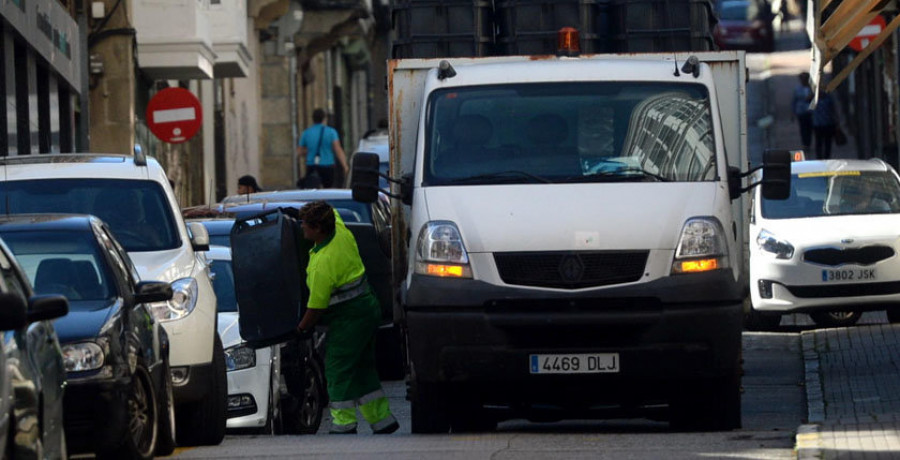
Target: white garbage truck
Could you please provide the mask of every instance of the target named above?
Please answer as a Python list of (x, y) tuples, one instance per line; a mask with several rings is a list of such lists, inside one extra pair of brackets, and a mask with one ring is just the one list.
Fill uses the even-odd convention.
[[(571, 418), (636, 416), (666, 419), (677, 429), (727, 430), (741, 427), (741, 351), (742, 303), (748, 294), (746, 199), (748, 169), (745, 58), (743, 52), (578, 55), (573, 50), (566, 55), (392, 60), (388, 62), (391, 191), (378, 190), (377, 156), (356, 155), (353, 166), (353, 197), (369, 202), (385, 191), (393, 197), (392, 249), (395, 290), (394, 317), (404, 339), (413, 433), (490, 430), (500, 420), (512, 418), (546, 421)], [(789, 186), (789, 152), (766, 151), (761, 184), (766, 197), (784, 196)]]

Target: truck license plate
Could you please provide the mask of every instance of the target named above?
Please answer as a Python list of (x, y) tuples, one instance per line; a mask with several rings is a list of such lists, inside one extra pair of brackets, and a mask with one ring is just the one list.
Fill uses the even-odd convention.
[(619, 353), (590, 353), (588, 354), (536, 354), (530, 355), (530, 374), (569, 374), (592, 373), (619, 373)]
[(822, 270), (822, 282), (845, 281), (875, 281), (877, 277), (875, 269), (841, 269), (837, 270)]

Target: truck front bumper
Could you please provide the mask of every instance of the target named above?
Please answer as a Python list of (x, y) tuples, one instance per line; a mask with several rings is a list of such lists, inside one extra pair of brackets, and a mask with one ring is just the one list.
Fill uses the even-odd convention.
[[(642, 288), (625, 287), (574, 293), (536, 294), (530, 290), (493, 286), (473, 280), (464, 281), (462, 286), (425, 279), (408, 292), (406, 314), (411, 371), (415, 382), (472, 384), (487, 402), (507, 403), (510, 399), (557, 400), (573, 397), (584, 405), (586, 395), (599, 402), (628, 400), (628, 395), (667, 394), (680, 382), (733, 376), (738, 371), (741, 347), (742, 309), (738, 286), (729, 286), (729, 274), (723, 272), (640, 284)], [(534, 354), (579, 354), (584, 353), (618, 353), (620, 365), (617, 373), (571, 374), (532, 374), (530, 356)]]

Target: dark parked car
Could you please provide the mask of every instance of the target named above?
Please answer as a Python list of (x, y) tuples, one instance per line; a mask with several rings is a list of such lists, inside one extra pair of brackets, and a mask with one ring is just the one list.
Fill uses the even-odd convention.
[(0, 220), (0, 232), (39, 294), (62, 294), (69, 299), (70, 313), (55, 323), (64, 356), (68, 383), (64, 399), (64, 415), (67, 445), (72, 452), (95, 452), (99, 457), (145, 459), (171, 453), (174, 448), (174, 408), (168, 359), (169, 345), (165, 332), (151, 314), (148, 304), (172, 299), (172, 287), (166, 282), (141, 281), (128, 255), (115, 239), (107, 226), (96, 217), (69, 215), (22, 215)]
[(34, 295), (30, 284), (6, 245), (0, 242), (0, 329), (2, 336), (0, 347), (0, 451), (5, 458), (67, 458), (67, 452), (63, 428), (63, 399), (66, 376), (61, 349), (51, 320), (66, 315), (69, 302), (62, 296)]
[(775, 48), (774, 30), (772, 24), (772, 12), (766, 12), (756, 0), (723, 0), (719, 5), (719, 21), (714, 30), (714, 37), (721, 49), (738, 49), (761, 52), (772, 52)]

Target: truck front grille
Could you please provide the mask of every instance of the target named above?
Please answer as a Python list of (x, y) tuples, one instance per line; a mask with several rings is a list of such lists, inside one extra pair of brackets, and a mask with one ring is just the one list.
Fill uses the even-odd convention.
[(633, 282), (639, 280), (643, 275), (648, 257), (650, 251), (566, 251), (564, 252), (521, 252), (495, 253), (494, 258), (501, 278), (506, 284), (565, 289), (575, 289)]
[(804, 261), (811, 263), (828, 266), (837, 266), (846, 264), (863, 265), (863, 266), (870, 265), (893, 256), (895, 252), (891, 247), (879, 245), (874, 245), (857, 248), (826, 248), (814, 249), (806, 251), (803, 256)]

